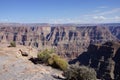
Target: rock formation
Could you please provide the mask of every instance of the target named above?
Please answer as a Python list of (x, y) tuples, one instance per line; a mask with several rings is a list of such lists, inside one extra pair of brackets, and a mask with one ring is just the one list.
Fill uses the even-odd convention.
[[(16, 24), (9, 24), (1, 23), (0, 26), (0, 42), (1, 44), (13, 42), (13, 41), (18, 45), (23, 45), (33, 47), (39, 50), (42, 50), (47, 48), (50, 49), (54, 49), (57, 54), (61, 56), (66, 58), (72, 63), (80, 62), (81, 65), (84, 65), (92, 67), (97, 71), (97, 74), (98, 78), (109, 80), (113, 79), (118, 80), (120, 79), (120, 68), (119, 70), (120, 64), (120, 42), (119, 44), (120, 36), (120, 24), (86, 24), (82, 25), (76, 24)], [(108, 41), (112, 41), (113, 42), (108, 42)]]
[(108, 80), (119, 80), (120, 78), (120, 68), (119, 70), (120, 64), (120, 43), (116, 42), (107, 42), (105, 43), (101, 45), (102, 44), (92, 45), (93, 44), (89, 45), (87, 52), (85, 52), (80, 55), (75, 59), (69, 62), (72, 63), (80, 62), (80, 65), (84, 65), (94, 68), (97, 72), (97, 77), (103, 80), (103, 79)]
[(47, 48), (54, 48), (56, 52), (57, 53), (62, 56), (71, 59), (76, 58), (79, 54), (86, 50), (89, 45), (89, 44), (102, 43), (106, 42), (107, 41), (116, 41), (120, 39), (120, 30), (119, 25), (111, 25), (113, 26), (107, 25), (74, 25), (70, 24), (62, 25), (63, 24), (59, 25), (41, 24), (19, 24), (15, 23), (17, 24), (0, 24), (0, 42), (3, 43), (9, 43), (13, 41), (15, 41), (17, 45), (18, 44), (35, 47), (36, 48), (40, 50)]

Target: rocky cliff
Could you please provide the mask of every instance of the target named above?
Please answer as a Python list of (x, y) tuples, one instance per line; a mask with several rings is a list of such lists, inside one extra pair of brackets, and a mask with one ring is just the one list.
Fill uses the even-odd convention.
[(51, 24), (53, 25), (47, 24), (0, 24), (0, 44), (9, 43), (15, 40), (16, 44), (34, 47), (35, 48), (39, 50), (47, 49), (45, 48), (51, 49), (51, 48), (55, 50), (57, 54), (58, 54), (61, 56), (66, 58), (72, 63), (80, 62), (81, 65), (85, 65), (91, 67), (93, 67), (97, 72), (97, 77), (101, 79), (109, 80), (116, 79), (114, 80), (119, 80), (120, 78), (120, 68), (119, 70), (120, 64), (120, 42), (119, 44), (120, 36), (120, 24), (99, 24), (95, 25), (91, 24), (84, 25), (74, 24), (64, 24), (66, 25), (58, 24)]
[(105, 79), (106, 80), (119, 80), (120, 78), (120, 68), (119, 70), (120, 64), (120, 43), (116, 42), (107, 42), (103, 44), (91, 45), (93, 44), (89, 45), (88, 50), (80, 55), (75, 59), (69, 62), (72, 63), (80, 62), (80, 65), (84, 65), (94, 68), (97, 72), (97, 77), (103, 80)]
[(47, 48), (54, 48), (56, 52), (57, 53), (62, 56), (71, 59), (76, 58), (79, 54), (86, 50), (89, 45), (89, 44), (102, 43), (106, 42), (107, 41), (116, 41), (120, 39), (120, 31), (119, 25), (115, 26), (105, 25), (72, 25), (68, 24), (64, 25), (60, 24), (56, 25), (44, 24), (1, 24), (0, 27), (0, 42), (3, 43), (11, 43), (9, 42), (14, 41), (18, 44), (35, 47), (36, 48), (40, 50)]
[(120, 26), (115, 27), (113, 26), (109, 27), (110, 30), (113, 35), (116, 36), (119, 40), (120, 38)]

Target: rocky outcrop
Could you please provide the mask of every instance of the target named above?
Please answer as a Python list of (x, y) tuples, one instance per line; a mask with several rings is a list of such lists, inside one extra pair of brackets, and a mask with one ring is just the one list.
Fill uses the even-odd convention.
[[(115, 30), (114, 30), (110, 27), (105, 25), (70, 25), (71, 24), (65, 25), (59, 25), (41, 24), (42, 25), (36, 24), (30, 24), (32, 25), (25, 24), (27, 25), (19, 24), (13, 24), (15, 25), (9, 24), (1, 24), (0, 27), (0, 42), (3, 43), (9, 43), (13, 41), (15, 41), (17, 45), (18, 44), (35, 47), (36, 48), (40, 50), (47, 48), (54, 48), (56, 52), (57, 53), (63, 57), (65, 57), (71, 59), (75, 58), (80, 54), (86, 50), (89, 45), (89, 44), (102, 43), (106, 42), (107, 41), (114, 41), (119, 40), (119, 35), (118, 35), (120, 28), (117, 28), (116, 26)], [(112, 33), (113, 31), (116, 32), (115, 35)], [(118, 32), (114, 31), (116, 30), (118, 30)]]
[(101, 79), (110, 80), (119, 80), (120, 78), (120, 68), (119, 70), (120, 65), (119, 60), (120, 62), (120, 43), (116, 42), (107, 42), (105, 43), (101, 45), (102, 44), (92, 45), (93, 44), (89, 45), (87, 52), (85, 52), (75, 59), (69, 62), (72, 63), (80, 62), (80, 65), (84, 65), (94, 68), (97, 72), (97, 77)]
[(112, 34), (115, 36), (120, 40), (120, 26), (114, 27), (115, 26), (110, 26), (109, 28)]
[[(29, 48), (29, 47), (24, 46), (20, 45), (16, 47), (6, 47), (9, 45), (6, 45), (0, 44), (1, 45), (3, 46), (0, 46), (0, 80), (61, 80), (57, 78), (60, 77), (58, 78), (62, 78), (62, 71), (55, 69), (51, 68), (50, 66), (46, 66), (41, 64), (35, 64), (37, 65), (33, 64), (30, 60), (29, 62), (29, 58), (34, 57), (38, 56), (37, 55), (37, 50), (34, 48), (32, 48), (31, 52)], [(24, 53), (24, 51), (28, 53), (29, 53), (29, 55), (25, 57), (20, 54), (22, 52), (18, 51), (21, 49)], [(55, 75), (56, 75), (56, 77), (52, 76)]]

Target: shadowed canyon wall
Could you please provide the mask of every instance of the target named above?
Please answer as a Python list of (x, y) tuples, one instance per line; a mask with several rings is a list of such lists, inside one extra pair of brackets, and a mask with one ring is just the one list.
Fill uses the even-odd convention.
[(103, 79), (108, 80), (119, 80), (120, 78), (120, 68), (119, 70), (120, 64), (120, 43), (118, 42), (107, 42), (103, 44), (95, 44), (97, 45), (90, 44), (87, 51), (85, 52), (84, 52), (75, 59), (72, 60), (68, 63), (74, 64), (72, 63), (76, 64), (74, 63), (79, 62), (81, 66), (82, 65), (83, 65), (91, 67), (95, 69), (97, 73), (97, 77), (100, 79), (105, 80)]

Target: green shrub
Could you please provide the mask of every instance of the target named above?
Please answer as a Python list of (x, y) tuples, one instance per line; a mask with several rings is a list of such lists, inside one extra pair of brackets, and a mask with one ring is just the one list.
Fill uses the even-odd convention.
[(38, 53), (38, 56), (37, 54), (39, 61), (40, 59), (43, 63), (47, 63), (47, 62), (50, 57), (51, 52), (46, 49), (46, 50), (43, 51)]
[(48, 59), (48, 63), (51, 67), (54, 63), (54, 59), (52, 57)]
[(47, 64), (55, 68), (58, 68), (62, 70), (66, 70), (68, 66), (68, 65), (67, 61), (63, 59), (59, 56), (58, 55), (53, 53), (53, 49), (51, 52), (51, 50), (47, 50), (47, 49), (43, 51), (38, 53), (38, 55), (37, 55), (39, 60), (46, 64)]
[(51, 52), (51, 54), (55, 52), (55, 50), (54, 49), (50, 49), (49, 52), (50, 54)]
[(59, 68), (62, 70), (66, 70), (68, 66), (68, 63), (63, 59), (59, 59), (61, 58), (57, 59), (56, 58), (55, 63), (58, 67)]
[(16, 47), (16, 44), (13, 40), (11, 43), (10, 41), (10, 46), (8, 47)]
[(66, 70), (68, 66), (68, 65), (67, 61), (58, 56), (59, 55), (54, 54), (54, 56), (53, 54), (49, 60), (48, 58), (48, 64), (52, 66), (53, 67), (58, 68), (62, 70)]
[(83, 66), (76, 65), (72, 65), (64, 72), (64, 76), (66, 77), (66, 80), (96, 80), (97, 78), (96, 77), (96, 73), (94, 69)]

